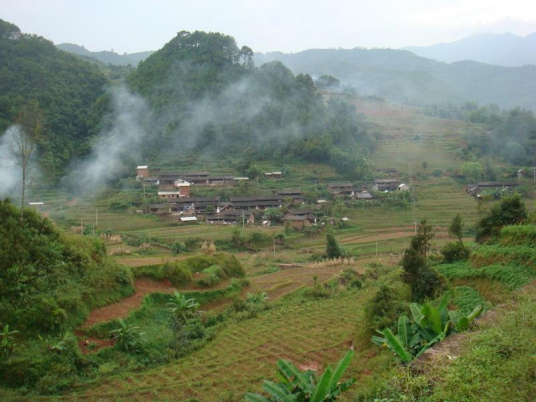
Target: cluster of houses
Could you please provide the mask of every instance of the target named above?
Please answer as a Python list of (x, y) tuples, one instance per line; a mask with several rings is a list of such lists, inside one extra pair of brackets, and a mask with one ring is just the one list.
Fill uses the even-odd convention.
[[(240, 196), (231, 196), (228, 201), (223, 201), (218, 197), (192, 197), (190, 193), (191, 186), (211, 186), (232, 185), (242, 180), (249, 180), (245, 177), (221, 176), (213, 176), (206, 172), (163, 172), (155, 169), (149, 170), (149, 166), (137, 166), (137, 179), (148, 185), (154, 185), (158, 187), (158, 196), (165, 202), (149, 205), (148, 209), (149, 213), (172, 218), (185, 222), (193, 222), (201, 220), (211, 224), (229, 224), (233, 223), (270, 225), (264, 218), (265, 210), (269, 208), (280, 208), (287, 207), (287, 211), (282, 219), (285, 225), (296, 228), (303, 228), (314, 224), (317, 220), (312, 210), (296, 208), (299, 204), (303, 204), (302, 191), (298, 189), (279, 190), (270, 195)], [(396, 169), (379, 169), (377, 173), (383, 177), (367, 185), (356, 187), (350, 183), (327, 183), (327, 192), (333, 197), (347, 197), (365, 201), (373, 199), (372, 191), (406, 191), (410, 187), (399, 181), (399, 175)], [(283, 178), (282, 172), (269, 172), (264, 174), (265, 178), (275, 180)], [(319, 203), (328, 202), (324, 200), (318, 200)]]
[(340, 196), (353, 198), (357, 200), (369, 200), (374, 198), (370, 191), (388, 192), (401, 191), (406, 191), (410, 190), (410, 186), (401, 182), (395, 178), (389, 178), (383, 179), (377, 179), (372, 183), (355, 187), (351, 182), (337, 183), (331, 183), (327, 185), (327, 191), (334, 197)]
[[(207, 172), (164, 172), (159, 169), (149, 169), (149, 166), (137, 166), (137, 179), (142, 181), (147, 185), (153, 185), (158, 187), (158, 196), (163, 199), (168, 200), (173, 199), (186, 198), (190, 196), (190, 188), (192, 185), (199, 186), (234, 186), (237, 182), (244, 181), (248, 181), (249, 177), (221, 176), (214, 176)], [(284, 176), (282, 172), (268, 172), (263, 174), (265, 178), (275, 180), (280, 179)]]
[(468, 184), (466, 188), (466, 193), (474, 197), (480, 197), (484, 192), (491, 191), (496, 191), (507, 192), (515, 190), (519, 183), (515, 181), (491, 181), (487, 182), (480, 182), (473, 184)]

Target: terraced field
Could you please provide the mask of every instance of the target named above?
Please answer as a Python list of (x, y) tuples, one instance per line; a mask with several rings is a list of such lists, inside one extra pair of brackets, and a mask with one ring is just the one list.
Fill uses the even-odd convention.
[[(321, 368), (324, 364), (334, 362), (351, 346), (354, 331), (362, 315), (362, 305), (373, 293), (373, 288), (355, 293), (344, 293), (334, 298), (303, 304), (293, 304), (280, 306), (263, 313), (259, 317), (240, 322), (225, 329), (210, 344), (183, 359), (149, 371), (124, 377), (110, 377), (94, 388), (79, 390), (74, 395), (62, 397), (61, 400), (74, 400), (97, 401), (101, 400), (128, 401), (152, 400), (156, 401), (175, 400), (185, 401), (193, 397), (203, 401), (238, 401), (247, 390), (259, 391), (264, 378), (275, 379), (274, 365), (278, 358), (286, 358), (302, 366)], [(355, 357), (347, 374), (359, 377), (367, 374), (370, 368), (367, 364), (369, 357), (362, 355)]]

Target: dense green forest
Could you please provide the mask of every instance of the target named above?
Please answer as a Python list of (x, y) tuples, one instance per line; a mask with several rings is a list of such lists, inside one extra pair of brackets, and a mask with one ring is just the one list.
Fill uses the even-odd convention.
[(42, 140), (39, 145), (41, 153), (40, 163), (47, 173), (47, 177), (51, 178), (64, 172), (65, 167), (72, 159), (85, 155), (90, 148), (90, 138), (97, 133), (103, 111), (108, 107), (104, 94), (106, 79), (96, 66), (80, 60), (76, 57), (59, 50), (49, 41), (41, 37), (21, 33), (19, 28), (12, 24), (0, 20), (0, 113), (0, 132), (6, 130), (8, 126), (15, 122), (21, 109), (32, 100), (37, 100), (44, 116), (44, 129)]
[(97, 61), (106, 64), (110, 64), (116, 66), (126, 66), (130, 65), (136, 67), (139, 62), (150, 56), (154, 52), (148, 51), (121, 55), (111, 51), (102, 51), (92, 52), (81, 46), (74, 44), (67, 43), (57, 44), (58, 48), (64, 51), (84, 57), (89, 60)]
[(221, 34), (198, 32), (179, 32), (175, 38), (140, 64), (135, 72), (128, 77), (128, 85), (147, 99), (158, 114), (157, 120), (163, 123), (151, 134), (156, 138), (150, 141), (171, 154), (190, 151), (223, 155), (242, 156), (249, 158), (280, 158), (284, 155), (319, 162), (333, 163), (340, 173), (359, 178), (368, 172), (367, 152), (375, 147), (366, 122), (356, 114), (354, 108), (340, 102), (324, 103), (309, 75), (295, 75), (280, 62), (268, 63), (257, 69), (252, 61), (253, 51), (247, 47), (239, 48), (232, 37)]
[(474, 130), (465, 136), (465, 147), (461, 149), (463, 156), (468, 157), (478, 157), (497, 156), (506, 162), (519, 166), (536, 166), (536, 118), (532, 111), (519, 108), (507, 110), (502, 110), (496, 105), (480, 106), (472, 101), (460, 105), (454, 104), (434, 105), (424, 110), (426, 114), (443, 118), (464, 120), (482, 125), (479, 129)]

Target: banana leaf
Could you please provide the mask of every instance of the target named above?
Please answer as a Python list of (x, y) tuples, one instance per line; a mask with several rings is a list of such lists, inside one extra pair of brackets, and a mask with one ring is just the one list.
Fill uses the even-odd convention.
[(332, 377), (332, 369), (329, 365), (325, 370), (323, 374), (321, 375), (312, 395), (311, 394), (310, 402), (320, 402), (324, 400), (329, 391), (329, 385), (331, 381)]
[(399, 357), (403, 362), (409, 362), (414, 358), (402, 345), (397, 337), (387, 328), (382, 331), (385, 336), (387, 344)]
[(340, 380), (345, 371), (350, 363), (350, 362), (354, 355), (354, 350), (349, 350), (343, 358), (338, 363), (334, 370), (328, 386), (328, 390), (332, 390), (337, 384)]
[(403, 315), (399, 317), (398, 326), (398, 331), (397, 335), (402, 344), (405, 348), (407, 348), (410, 340), (411, 332), (411, 328), (408, 317), (407, 317)]
[(290, 362), (286, 360), (280, 359), (277, 363), (280, 373), (282, 373), (289, 383), (302, 389), (307, 393), (311, 393), (313, 389), (313, 385), (310, 378), (302, 372)]
[(281, 385), (269, 381), (265, 381), (263, 388), (266, 391), (271, 395), (277, 398), (281, 402), (296, 402), (297, 400), (295, 396), (291, 394), (288, 390)]

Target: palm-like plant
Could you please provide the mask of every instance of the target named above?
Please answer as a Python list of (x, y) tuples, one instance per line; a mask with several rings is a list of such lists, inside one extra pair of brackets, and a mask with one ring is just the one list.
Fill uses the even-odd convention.
[(122, 350), (128, 352), (138, 352), (142, 349), (144, 344), (147, 342), (145, 338), (145, 333), (139, 331), (139, 327), (137, 326), (127, 324), (121, 319), (117, 319), (121, 327), (110, 332), (110, 336), (115, 342), (118, 347)]
[(167, 304), (169, 310), (172, 314), (174, 319), (178, 324), (183, 325), (190, 319), (197, 318), (199, 313), (198, 311), (200, 304), (191, 298), (189, 299), (185, 296), (176, 291), (175, 291)]
[(343, 383), (339, 382), (353, 356), (354, 352), (350, 349), (346, 355), (342, 358), (334, 369), (330, 366), (327, 367), (321, 376), (317, 379), (314, 371), (308, 370), (304, 372), (301, 371), (288, 361), (280, 359), (277, 364), (278, 366), (278, 372), (281, 382), (277, 384), (270, 381), (265, 381), (263, 388), (270, 396), (270, 397), (252, 393), (246, 393), (245, 398), (251, 402), (272, 402), (276, 401), (285, 402), (331, 402), (336, 400), (341, 393), (345, 391), (355, 382), (354, 377)]
[(420, 355), (425, 351), (436, 343), (441, 341), (452, 332), (462, 332), (468, 329), (471, 322), (483, 311), (483, 307), (479, 305), (467, 316), (461, 316), (456, 312), (447, 310), (449, 294), (446, 294), (441, 301), (437, 309), (429, 304), (420, 305), (416, 303), (411, 303), (410, 308), (412, 315), (412, 320), (405, 316), (400, 316), (398, 322), (398, 330), (396, 335), (388, 328), (383, 329), (383, 331), (376, 331), (383, 336), (373, 336), (371, 341), (380, 346), (386, 346), (394, 352), (405, 363), (409, 362)]
[(266, 293), (267, 292), (261, 292), (257, 293), (249, 293), (247, 294), (246, 303), (257, 305), (259, 305), (265, 302), (269, 299)]
[(14, 350), (16, 346), (14, 335), (18, 333), (16, 330), (10, 331), (9, 325), (6, 324), (0, 333), (0, 352), (3, 358), (8, 358)]

